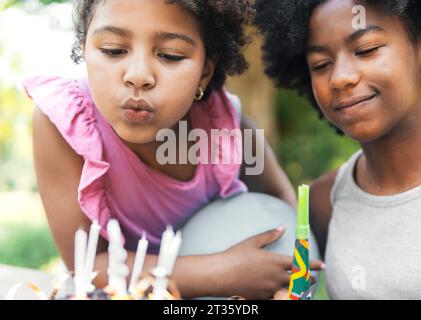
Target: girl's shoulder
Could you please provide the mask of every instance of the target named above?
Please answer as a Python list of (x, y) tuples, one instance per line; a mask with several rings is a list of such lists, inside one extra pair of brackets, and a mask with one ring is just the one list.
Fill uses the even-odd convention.
[(51, 116), (72, 112), (77, 108), (79, 112), (82, 107), (88, 112), (92, 112), (89, 107), (92, 103), (92, 101), (87, 84), (86, 79), (77, 79), (54, 76), (34, 76), (23, 79), (22, 84), (28, 96), (46, 113), (51, 113)]
[(76, 79), (53, 76), (33, 76), (24, 79), (22, 83), (27, 94), (44, 113), (52, 120), (59, 120), (59, 118), (67, 118), (77, 113), (83, 112), (87, 116), (93, 116), (92, 100), (90, 96), (86, 81), (85, 79)]
[(96, 143), (100, 142), (101, 137), (96, 126), (96, 117), (94, 105), (90, 96), (86, 80), (82, 79), (75, 79), (53, 76), (33, 76), (23, 80), (23, 86), (28, 96), (33, 100), (35, 104), (49, 119), (56, 127), (62, 136), (66, 141), (77, 153), (85, 158), (95, 156), (90, 153), (94, 152), (91, 147), (92, 143)]
[[(57, 194), (58, 198), (68, 200), (69, 204), (65, 209), (67, 220), (71, 215), (75, 219), (80, 219), (80, 223), (87, 223), (82, 214), (86, 215), (90, 221), (98, 220), (101, 225), (101, 235), (107, 239), (105, 226), (110, 217), (110, 210), (104, 206), (106, 197), (105, 190), (106, 181), (105, 177), (111, 165), (104, 158), (103, 152), (102, 133), (97, 124), (97, 118), (94, 105), (87, 90), (87, 82), (83, 79), (79, 80), (56, 77), (41, 77), (25, 78), (23, 84), (27, 93), (34, 101), (37, 107), (34, 113), (34, 153), (37, 166), (36, 170), (41, 183), (49, 194)], [(54, 196), (47, 197), (50, 213), (60, 204)], [(76, 217), (81, 209), (83, 213)], [(77, 204), (73, 201), (77, 199)]]
[(314, 214), (323, 216), (330, 217), (332, 210), (332, 203), (330, 199), (332, 191), (340, 173), (338, 168), (337, 170), (332, 171), (325, 174), (316, 179), (311, 185), (311, 190), (310, 209)]
[(354, 184), (354, 172), (356, 164), (358, 160), (362, 153), (362, 150), (360, 149), (353, 154), (345, 163), (341, 165), (337, 171), (337, 175), (336, 175), (332, 189), (330, 193), (330, 201), (333, 206), (337, 200), (340, 194), (344, 192), (348, 192), (350, 187), (350, 186)]
[[(333, 171), (327, 173), (321, 176), (314, 181), (311, 186), (312, 194), (316, 194), (313, 198), (314, 202), (317, 207), (321, 206), (325, 208), (330, 208), (330, 212), (335, 201), (337, 193), (340, 191), (352, 176), (355, 165), (357, 160), (361, 153), (361, 149), (355, 153), (344, 163), (337, 169)], [(319, 204), (323, 202), (323, 205)]]
[(330, 200), (330, 195), (338, 175), (338, 171), (336, 170), (325, 174), (312, 183), (311, 187), (310, 204), (310, 212), (312, 228), (322, 254), (324, 254), (327, 238), (327, 232), (332, 213), (332, 204)]
[(310, 207), (310, 212), (312, 223), (312, 227), (322, 254), (324, 257), (327, 240), (327, 236), (329, 224), (332, 217), (333, 210), (337, 196), (346, 186), (350, 178), (352, 179), (352, 174), (355, 163), (362, 151), (358, 151), (353, 155), (339, 168), (323, 175), (314, 181), (311, 186)]

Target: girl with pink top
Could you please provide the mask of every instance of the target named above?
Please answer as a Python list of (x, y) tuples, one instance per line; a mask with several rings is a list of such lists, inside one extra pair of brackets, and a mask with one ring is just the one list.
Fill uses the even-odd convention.
[[(81, 0), (76, 2), (76, 28), (78, 40), (73, 49), (72, 58), (78, 62), (83, 58), (87, 67), (87, 79), (70, 79), (41, 76), (25, 79), (24, 87), (37, 106), (34, 113), (34, 159), (39, 188), (51, 230), (61, 256), (69, 269), (73, 269), (73, 235), (80, 226), (87, 228), (96, 219), (102, 228), (95, 270), (101, 271), (94, 284), (102, 288), (107, 282), (107, 241), (106, 224), (113, 217), (120, 222), (126, 248), (129, 252), (128, 265), (132, 266), (138, 239), (145, 230), (151, 245), (145, 264), (146, 269), (155, 265), (161, 236), (168, 224), (177, 229), (199, 209), (218, 197), (228, 197), (249, 190), (262, 191), (276, 196), (295, 206), (295, 195), (288, 180), (276, 161), (271, 149), (266, 144), (264, 172), (240, 181), (241, 163), (216, 164), (190, 163), (162, 164), (157, 160), (156, 153), (162, 143), (155, 138), (161, 129), (172, 129), (178, 134), (181, 121), (187, 122), (188, 129), (200, 128), (210, 135), (211, 129), (228, 129), (251, 128), (250, 122), (239, 116), (237, 99), (222, 88), (227, 75), (242, 73), (248, 67), (241, 52), (247, 41), (243, 28), (254, 15), (252, 0), (211, 1), (129, 0)], [(260, 248), (279, 238), (282, 233), (282, 228), (249, 239), (222, 253), (212, 255), (180, 257), (177, 261), (173, 275), (184, 297), (243, 295), (248, 298), (270, 298), (280, 286), (288, 285), (291, 258), (267, 252)], [(222, 145), (222, 152), (229, 152), (238, 146)]]

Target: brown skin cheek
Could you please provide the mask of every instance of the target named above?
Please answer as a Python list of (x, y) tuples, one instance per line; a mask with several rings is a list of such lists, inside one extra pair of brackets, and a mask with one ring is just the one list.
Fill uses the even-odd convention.
[[(121, 72), (117, 65), (109, 64), (105, 66), (103, 62), (104, 57), (100, 56), (95, 49), (91, 48), (86, 52), (88, 53), (85, 57), (87, 67), (89, 86), (90, 84), (91, 94), (96, 105), (103, 116), (112, 124), (117, 121), (117, 117), (116, 112), (113, 112), (113, 105), (118, 105), (119, 101), (113, 100), (114, 96), (109, 94), (113, 91), (114, 84), (118, 83)], [(105, 78), (109, 81), (104, 81)]]
[[(344, 21), (352, 19), (351, 10), (352, 1), (345, 1), (331, 0), (319, 6), (314, 12), (310, 22), (310, 42), (329, 46), (330, 53), (335, 57), (341, 50), (346, 58), (335, 62), (349, 64), (347, 68), (353, 68), (360, 78), (354, 87), (339, 91), (332, 88), (331, 83), (331, 73), (333, 68), (338, 66), (330, 66), (331, 70), (323, 74), (312, 75), (312, 86), (317, 101), (327, 119), (355, 139), (361, 142), (377, 139), (402, 123), (409, 114), (417, 111), (412, 108), (419, 98), (419, 74), (413, 73), (420, 69), (420, 61), (415, 59), (413, 44), (409, 40), (407, 32), (400, 20), (381, 16), (368, 8), (368, 24), (379, 25), (386, 30), (385, 36), (379, 38), (387, 44), (371, 57), (367, 59), (356, 56), (352, 46), (347, 47), (343, 41), (344, 38), (353, 32), (346, 24), (331, 23), (331, 21)], [(332, 110), (332, 101), (340, 96), (353, 96), (355, 92), (365, 92), (372, 89), (380, 91), (376, 107), (372, 112), (362, 113), (359, 119), (353, 123), (343, 123), (336, 111)], [(331, 30), (335, 28), (336, 32), (332, 34)]]
[[(140, 145), (155, 141), (156, 134), (161, 129), (174, 127), (187, 113), (191, 107), (195, 93), (199, 84), (206, 87), (213, 73), (202, 79), (205, 62), (205, 48), (197, 31), (198, 23), (180, 7), (167, 4), (163, 1), (139, 3), (135, 5), (129, 1), (120, 2), (112, 1), (102, 6), (96, 12), (91, 24), (86, 43), (85, 57), (92, 96), (98, 108), (122, 140)], [(132, 96), (140, 96), (149, 102), (156, 110), (155, 118), (148, 124), (136, 125), (130, 124), (123, 120), (120, 108), (123, 101)], [(105, 23), (126, 26), (135, 34), (133, 38), (123, 40), (111, 38), (95, 38), (90, 32)], [(193, 49), (182, 49), (184, 45), (179, 45), (175, 42), (161, 42), (154, 37), (157, 30), (172, 31), (174, 27), (178, 33), (186, 33), (195, 39), (197, 46)], [(119, 44), (121, 40), (128, 48), (127, 54), (117, 58), (109, 58), (98, 49), (108, 42)], [(163, 50), (178, 48), (186, 59), (179, 62), (170, 62), (157, 55), (158, 51)], [(143, 72), (150, 72), (149, 76), (155, 81), (153, 87), (147, 88), (141, 86)], [(137, 79), (139, 87), (128, 86), (125, 80), (130, 72), (131, 79)], [(142, 19), (142, 23), (135, 27), (137, 19)], [(118, 15), (127, 17), (122, 21), (118, 19)], [(160, 12), (159, 18), (150, 18)], [(116, 10), (115, 16), (109, 13)]]
[[(129, 127), (121, 120), (119, 106), (124, 98), (120, 99), (115, 99), (113, 93), (114, 84), (121, 83), (121, 76), (124, 72), (121, 67), (117, 68), (112, 64), (102, 64), (99, 59), (88, 59), (88, 74), (91, 75), (90, 81), (93, 91), (93, 98), (101, 112), (118, 134), (123, 138), (131, 142), (138, 143), (145, 143), (155, 140), (156, 134), (160, 129), (173, 127), (189, 110), (193, 101), (192, 98), (195, 92), (195, 87), (194, 83), (199, 83), (200, 75), (196, 70), (196, 66), (191, 63), (182, 70), (177, 72), (161, 70), (157, 72), (160, 82), (156, 84), (153, 94), (149, 92), (141, 93), (140, 96), (150, 96), (159, 97), (158, 108), (158, 116), (151, 125), (147, 124), (146, 125)], [(174, 81), (173, 79), (192, 79), (192, 74), (198, 81)], [(177, 92), (179, 97), (173, 98)], [(164, 85), (160, 85), (161, 81)]]
[(386, 56), (366, 72), (367, 81), (372, 81), (381, 92), (379, 103), (380, 107), (376, 110), (376, 116), (371, 119), (371, 132), (378, 132), (378, 134), (373, 140), (377, 139), (390, 132), (406, 128), (406, 120), (412, 112), (415, 112), (415, 106), (419, 97), (419, 89), (416, 85), (417, 81), (415, 72), (413, 71), (417, 69), (417, 63), (412, 46), (409, 42), (405, 41), (406, 33), (401, 33), (400, 41), (396, 41), (390, 49), (390, 55)]
[(365, 86), (371, 90), (373, 88), (380, 91), (380, 95), (376, 112), (374, 117), (367, 116), (360, 121), (352, 125), (341, 125), (337, 119), (335, 111), (328, 107), (332, 102), (333, 89), (331, 89), (326, 76), (313, 82), (313, 87), (315, 92), (316, 98), (320, 104), (325, 115), (331, 122), (342, 129), (350, 136), (355, 138), (364, 140), (365, 136), (369, 137), (374, 132), (378, 132), (377, 136), (371, 136), (370, 139), (375, 139), (384, 134), (393, 127), (405, 116), (409, 109), (415, 102), (417, 98), (414, 88), (414, 84), (416, 81), (416, 76), (414, 72), (417, 68), (413, 49), (411, 43), (405, 40), (406, 33), (402, 31), (398, 33), (390, 47), (384, 47), (378, 57), (369, 61), (365, 61), (354, 57), (344, 63), (352, 63), (361, 78), (360, 82), (357, 86)]

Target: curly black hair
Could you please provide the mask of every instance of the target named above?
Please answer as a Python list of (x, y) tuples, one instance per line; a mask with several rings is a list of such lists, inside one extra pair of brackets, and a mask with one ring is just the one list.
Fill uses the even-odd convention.
[[(275, 81), (276, 85), (284, 88), (297, 90), (299, 94), (305, 96), (316, 109), (321, 117), (323, 116), (312, 91), (311, 80), (306, 58), (306, 44), (309, 34), (309, 22), (312, 14), (316, 7), (328, 0), (297, 0), (293, 1), (283, 0), (256, 0), (256, 16), (255, 23), (265, 39), (262, 48), (266, 74)], [(421, 0), (361, 0), (354, 3), (370, 6), (389, 16), (399, 17), (406, 27), (410, 39), (415, 43), (421, 39)]]
[[(214, 74), (205, 93), (205, 98), (207, 98), (212, 90), (221, 88), (224, 84), (228, 75), (233, 75), (240, 74), (247, 70), (248, 64), (243, 54), (243, 50), (250, 41), (250, 37), (245, 33), (246, 26), (253, 21), (255, 14), (254, 0), (166, 0), (167, 4), (172, 4), (176, 3), (180, 5), (191, 14), (197, 18), (201, 27), (201, 33), (205, 46), (207, 57), (217, 61)], [(84, 43), (86, 42), (87, 32), (95, 11), (96, 5), (107, 0), (76, 0), (74, 8), (74, 23), (76, 34), (76, 42), (73, 44), (71, 58), (75, 63), (79, 63), (83, 60), (82, 49)]]

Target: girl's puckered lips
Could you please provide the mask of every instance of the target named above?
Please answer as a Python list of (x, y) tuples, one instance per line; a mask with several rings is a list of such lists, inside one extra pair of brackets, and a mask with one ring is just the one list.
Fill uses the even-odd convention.
[(125, 100), (125, 101), (122, 106), (122, 109), (126, 109), (125, 110), (129, 109), (133, 109), (141, 111), (155, 112), (154, 108), (151, 107), (149, 103), (144, 100), (145, 99), (131, 97), (131, 98)]
[(126, 100), (123, 104), (122, 109), (123, 113), (123, 117), (128, 121), (132, 123), (146, 123), (151, 121), (154, 117), (155, 113), (155, 109), (150, 106), (144, 99), (134, 98), (133, 97)]

